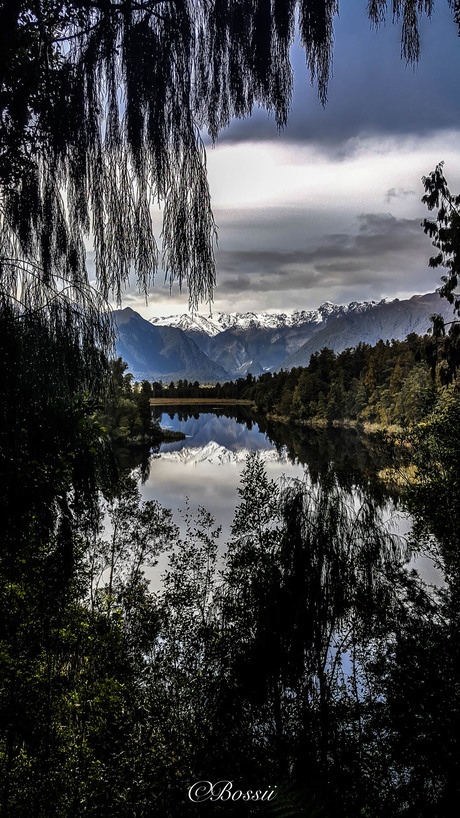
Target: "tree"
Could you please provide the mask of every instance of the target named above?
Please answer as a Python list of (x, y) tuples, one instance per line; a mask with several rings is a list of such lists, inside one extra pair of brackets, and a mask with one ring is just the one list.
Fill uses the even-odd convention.
[(143, 380), (140, 392), (136, 397), (136, 400), (140, 416), (144, 435), (148, 435), (152, 430), (152, 423), (150, 399), (153, 395), (153, 391), (151, 383), (147, 380)]
[[(401, 543), (387, 532), (377, 503), (354, 487), (350, 492), (340, 489), (330, 468), (316, 486), (300, 481), (286, 481), (284, 485), (270, 481), (260, 460), (252, 454), (247, 460), (239, 491), (241, 503), (236, 511), (223, 574), (223, 631), (229, 630), (233, 638), (228, 642), (229, 666), (225, 677), (232, 680), (230, 707), (243, 716), (248, 739), (233, 746), (232, 769), (246, 753), (245, 766), (260, 765), (277, 783), (285, 776), (293, 783), (310, 789), (327, 806), (326, 815), (388, 814), (381, 810), (386, 773), (385, 738), (373, 734), (371, 720), (379, 704), (380, 691), (370, 691), (366, 664), (373, 665), (376, 645), (384, 647), (392, 639), (403, 605), (407, 579), (402, 568), (405, 556)], [(414, 577), (409, 584), (421, 597), (422, 591)], [(365, 808), (375, 800), (375, 812)], [(225, 730), (227, 738), (233, 729), (233, 723)]]
[[(153, 233), (150, 206), (155, 199), (164, 203), (162, 239), (165, 269), (170, 280), (188, 284), (191, 305), (211, 297), (215, 278), (212, 244), (215, 231), (206, 176), (205, 153), (200, 132), (207, 129), (213, 141), (233, 117), (247, 117), (258, 104), (273, 114), (279, 129), (287, 122), (293, 82), (289, 53), (294, 38), (296, 19), (310, 74), (324, 104), (331, 67), (334, 17), (338, 12), (337, 0), (244, 0), (238, 3), (197, 0), (181, 2), (88, 0), (82, 3), (42, 0), (29, 4), (7, 0), (0, 11), (0, 47), (1, 133), (0, 192), (2, 219), (0, 251), (2, 294), (11, 304), (19, 297), (24, 312), (73, 304), (73, 331), (82, 330), (83, 314), (74, 306), (103, 311), (103, 301), (112, 293), (118, 301), (132, 267), (142, 291), (146, 292), (159, 263), (159, 250)], [(394, 19), (402, 19), (402, 55), (411, 62), (419, 58), (418, 18), (431, 13), (432, 1), (396, 0), (392, 5)], [(91, 235), (95, 251), (96, 290), (91, 290), (85, 264), (84, 237)], [(376, 0), (369, 4), (370, 19), (376, 26), (384, 21), (387, 0)]]
[(433, 333), (433, 343), (427, 345), (427, 354), (432, 363), (433, 373), (440, 358), (440, 378), (442, 384), (451, 383), (460, 364), (460, 294), (457, 290), (460, 273), (460, 195), (451, 195), (443, 171), (442, 161), (428, 176), (422, 179), (426, 192), (422, 199), (429, 210), (438, 209), (436, 221), (426, 219), (422, 222), (425, 231), (433, 240), (433, 244), (439, 251), (436, 256), (431, 257), (429, 263), (432, 268), (444, 267), (448, 272), (441, 276), (442, 285), (438, 290), (441, 296), (446, 298), (453, 307), (453, 314), (458, 317), (450, 323), (450, 329), (446, 335), (446, 324), (440, 315), (432, 315)]

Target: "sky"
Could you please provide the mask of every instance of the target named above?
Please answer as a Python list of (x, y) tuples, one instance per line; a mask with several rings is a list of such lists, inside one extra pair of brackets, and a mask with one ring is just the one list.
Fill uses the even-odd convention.
[[(217, 284), (212, 312), (290, 312), (297, 309), (313, 309), (327, 300), (335, 303), (408, 297), (437, 289), (439, 272), (428, 267), (428, 260), (434, 249), (419, 224), (428, 212), (420, 200), (424, 190), (421, 181), (442, 160), (451, 191), (460, 193), (460, 93), (457, 86), (460, 73), (460, 41), (446, 0), (437, 0), (432, 18), (424, 21), (421, 30), (421, 60), (415, 69), (400, 58), (400, 25), (389, 22), (375, 31), (368, 21), (365, 0), (346, 0), (335, 25), (334, 61), (326, 108), (320, 104), (316, 89), (311, 87), (303, 52), (295, 45), (291, 55), (296, 79), (289, 126), (279, 135), (274, 120), (258, 109), (250, 119), (233, 122), (214, 147), (208, 146), (208, 174), (219, 241), (216, 252)], [(134, 290), (126, 293), (122, 306), (131, 306), (147, 318), (188, 312), (188, 291), (169, 290), (160, 272), (147, 304)], [(208, 316), (210, 307), (203, 303), (200, 312)], [(160, 226), (160, 214), (154, 213), (155, 223)]]

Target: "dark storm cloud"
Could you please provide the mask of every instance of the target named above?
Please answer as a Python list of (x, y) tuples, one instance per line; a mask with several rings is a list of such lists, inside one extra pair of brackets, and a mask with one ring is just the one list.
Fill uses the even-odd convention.
[[(248, 299), (248, 304), (254, 295), (263, 292), (280, 292), (296, 290), (308, 290), (318, 286), (320, 279), (320, 273), (315, 270), (306, 268), (298, 271), (280, 271), (269, 275), (257, 273), (253, 274), (240, 275), (236, 278), (221, 278), (219, 286), (219, 298), (225, 295), (244, 294)], [(321, 283), (325, 283), (325, 279), (321, 277)]]
[(293, 266), (308, 263), (311, 259), (311, 253), (301, 250), (289, 252), (277, 251), (242, 250), (240, 251), (225, 251), (219, 252), (217, 258), (218, 268), (222, 273), (227, 272), (237, 272), (243, 268), (249, 272), (259, 272), (263, 270), (266, 275), (281, 269), (286, 269)]
[(350, 287), (367, 282), (374, 275), (378, 275), (380, 286), (399, 285), (401, 273), (412, 268), (414, 264), (426, 264), (429, 248), (418, 219), (399, 219), (390, 214), (362, 214), (359, 218), (359, 231), (354, 235), (342, 233), (326, 235), (320, 244), (314, 247), (283, 252), (279, 251), (240, 250), (219, 252), (217, 257), (219, 276), (218, 296), (222, 298), (226, 293), (271, 291), (301, 289), (330, 285)]
[(219, 279), (218, 286), (218, 290), (215, 291), (219, 298), (227, 294), (236, 293), (234, 292), (243, 293), (254, 289), (255, 280), (248, 274), (241, 274), (235, 277)]
[[(343, 6), (335, 25), (334, 71), (329, 88), (328, 101), (324, 109), (319, 103), (316, 90), (310, 86), (303, 53), (293, 48), (293, 62), (296, 82), (291, 116), (283, 139), (321, 144), (323, 150), (340, 150), (344, 144), (359, 135), (412, 134), (424, 135), (441, 130), (455, 129), (460, 119), (460, 96), (458, 92), (460, 57), (456, 27), (451, 9), (437, 3), (431, 21), (424, 19), (421, 26), (422, 61), (415, 67), (406, 66), (400, 57), (401, 24), (391, 24), (391, 14), (387, 25), (376, 31), (370, 28), (364, 0), (352, 0)], [(249, 121), (235, 121), (220, 137), (221, 141), (263, 140), (276, 138), (276, 124), (265, 112), (256, 111)]]
[(368, 270), (367, 265), (363, 262), (355, 259), (351, 261), (341, 260), (335, 260), (334, 262), (324, 263), (319, 263), (315, 265), (315, 269), (322, 273), (334, 274), (341, 273), (349, 274), (347, 273), (355, 274), (359, 270)]
[(360, 227), (358, 235), (352, 241), (350, 251), (371, 258), (393, 253), (400, 250), (409, 253), (414, 249), (419, 249), (425, 242), (419, 219), (407, 219), (397, 218), (390, 214), (380, 214), (372, 213), (360, 215)]

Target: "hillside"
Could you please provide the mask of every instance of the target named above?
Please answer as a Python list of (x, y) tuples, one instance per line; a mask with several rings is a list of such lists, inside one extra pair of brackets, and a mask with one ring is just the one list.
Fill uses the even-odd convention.
[(130, 370), (136, 379), (161, 380), (175, 380), (183, 378), (215, 381), (229, 378), (228, 374), (221, 366), (210, 359), (187, 335), (177, 328), (165, 326), (154, 326), (130, 308), (114, 311), (114, 317), (118, 332), (116, 344), (117, 355), (121, 356), (128, 364)]
[(119, 332), (117, 354), (122, 356), (137, 379), (161, 380), (165, 381), (183, 379), (213, 382), (277, 371), (307, 365), (312, 354), (326, 347), (338, 353), (361, 342), (373, 345), (380, 340), (404, 340), (409, 333), (425, 334), (430, 326), (430, 316), (435, 312), (447, 317), (451, 315), (451, 306), (435, 292), (425, 295), (415, 295), (407, 300), (354, 302), (344, 305), (334, 305), (327, 301), (316, 310), (271, 314), (260, 313), (226, 314), (216, 313), (213, 318), (194, 314), (161, 318), (148, 321), (129, 308), (114, 313)]
[(439, 313), (446, 317), (451, 316), (452, 308), (445, 299), (441, 299), (436, 292), (424, 295), (415, 295), (407, 300), (384, 301), (360, 311), (350, 311), (345, 314), (333, 317), (296, 351), (286, 357), (276, 369), (290, 369), (297, 366), (308, 366), (311, 355), (326, 347), (338, 353), (361, 342), (373, 345), (380, 340), (403, 340), (411, 333), (422, 335), (426, 333), (430, 327), (430, 316), (434, 313)]

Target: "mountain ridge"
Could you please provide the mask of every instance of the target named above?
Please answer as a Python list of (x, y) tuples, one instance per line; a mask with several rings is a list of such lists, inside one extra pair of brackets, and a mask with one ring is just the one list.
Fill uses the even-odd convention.
[(184, 313), (161, 317), (154, 317), (149, 319), (154, 326), (165, 326), (176, 327), (188, 332), (204, 332), (212, 337), (231, 328), (246, 329), (257, 327), (264, 329), (275, 329), (287, 326), (298, 326), (304, 323), (323, 323), (332, 315), (365, 310), (380, 304), (386, 303), (389, 299), (383, 299), (379, 302), (373, 301), (358, 302), (354, 301), (344, 305), (338, 305), (326, 300), (317, 309), (307, 310), (295, 310), (290, 313), (286, 312), (272, 313), (258, 313), (251, 311), (244, 313), (224, 313), (218, 312), (213, 315), (208, 316), (198, 313)]
[(329, 322), (301, 347), (286, 358), (280, 368), (290, 369), (295, 366), (307, 366), (312, 355), (326, 346), (338, 354), (348, 347), (353, 347), (361, 342), (373, 345), (380, 340), (404, 340), (411, 332), (421, 336), (426, 333), (430, 327), (430, 316), (437, 311), (445, 318), (451, 314), (451, 305), (437, 293), (429, 293), (424, 295), (415, 295), (406, 300), (396, 299), (378, 303), (379, 310), (364, 311), (340, 316), (333, 322)]
[(273, 313), (219, 313), (207, 318), (199, 313), (170, 316), (146, 320), (130, 308), (116, 311), (114, 315), (119, 331), (116, 352), (125, 359), (136, 378), (166, 381), (183, 379), (213, 382), (244, 377), (249, 373), (257, 377), (264, 372), (308, 365), (311, 355), (327, 346), (338, 353), (361, 342), (373, 345), (380, 340), (404, 340), (411, 331), (421, 335), (429, 331), (431, 314), (440, 313), (445, 318), (451, 315), (452, 307), (437, 293), (429, 293), (405, 299), (385, 299), (336, 305), (326, 300), (318, 309)]
[(117, 354), (125, 360), (135, 378), (153, 380), (175, 380), (187, 378), (193, 380), (221, 380), (229, 378), (229, 373), (211, 359), (183, 332), (179, 328), (164, 326), (156, 327), (142, 317), (128, 306), (122, 310), (115, 310), (113, 315), (118, 332), (116, 343)]

